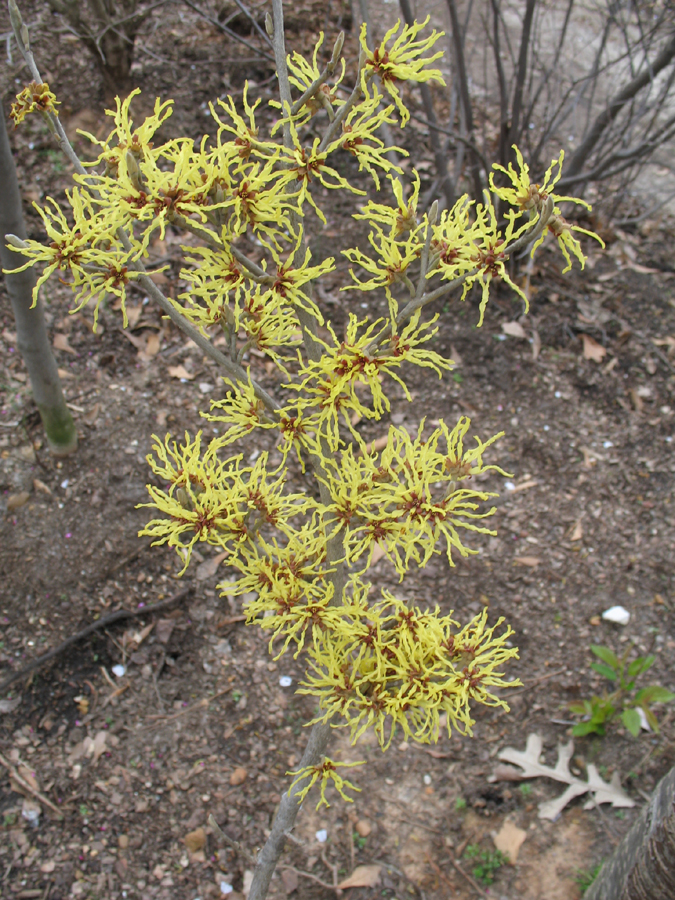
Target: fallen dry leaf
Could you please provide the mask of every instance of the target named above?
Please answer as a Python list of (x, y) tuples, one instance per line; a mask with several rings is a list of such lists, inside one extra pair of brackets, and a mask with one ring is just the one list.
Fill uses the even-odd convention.
[(53, 345), (55, 349), (62, 350), (77, 356), (77, 351), (72, 348), (69, 344), (68, 337), (66, 334), (56, 333), (53, 338)]
[(72, 373), (62, 368), (57, 369), (58, 374), (61, 379), (70, 379), (74, 377)]
[(12, 512), (20, 508), (26, 504), (30, 498), (30, 494), (26, 491), (22, 491), (17, 493), (9, 495), (7, 499), (7, 512)]
[(507, 819), (503, 824), (499, 832), (493, 838), (495, 846), (498, 850), (507, 855), (511, 864), (515, 865), (520, 848), (527, 836), (527, 832), (520, 828)]
[(540, 355), (542, 343), (541, 342), (541, 338), (537, 330), (533, 330), (532, 351), (532, 358), (536, 361)]
[(253, 880), (253, 871), (246, 869), (243, 874), (242, 892), (245, 896), (249, 895)]
[(39, 782), (32, 771), (24, 765), (18, 767), (17, 771), (20, 777), (35, 791), (39, 791), (40, 787)]
[(631, 403), (636, 412), (641, 412), (644, 408), (644, 403), (642, 398), (636, 389), (632, 388), (629, 390), (629, 394), (631, 401)]
[(184, 842), (190, 853), (197, 853), (205, 847), (206, 843), (206, 835), (205, 831), (201, 826), (188, 834), (184, 837)]
[(133, 328), (135, 327), (139, 320), (142, 312), (142, 305), (140, 304), (132, 306), (128, 304), (126, 306), (126, 310), (128, 321), (128, 327)]
[(377, 865), (362, 865), (356, 867), (350, 876), (338, 884), (338, 889), (344, 889), (354, 887), (375, 887), (380, 882), (380, 876), (381, 866)]
[(599, 363), (603, 360), (607, 353), (606, 347), (604, 347), (587, 334), (581, 332), (581, 336), (583, 343), (583, 355), (585, 359), (591, 360)]
[(592, 809), (599, 804), (611, 802), (614, 807), (631, 808), (636, 803), (627, 796), (621, 787), (619, 773), (615, 769), (610, 782), (605, 782), (599, 775), (595, 766), (589, 763), (587, 767), (587, 782), (573, 776), (568, 766), (574, 752), (574, 745), (572, 741), (564, 745), (558, 745), (558, 759), (555, 767), (549, 767), (540, 761), (542, 754), (542, 739), (539, 735), (531, 733), (527, 738), (525, 751), (519, 751), (514, 748), (508, 747), (498, 753), (498, 758), (522, 767), (525, 778), (546, 777), (568, 784), (567, 789), (556, 799), (539, 804), (539, 818), (555, 820), (564, 807), (575, 797), (591, 791), (593, 798), (584, 804), (584, 809)]
[(535, 567), (541, 563), (541, 559), (536, 557), (526, 556), (521, 557), (514, 557), (514, 564), (518, 565), (531, 567)]
[(242, 767), (236, 767), (232, 773), (229, 780), (230, 785), (237, 786), (243, 783), (246, 779), (248, 774), (246, 769)]
[(155, 634), (159, 642), (163, 644), (167, 644), (175, 627), (176, 623), (174, 619), (159, 619), (156, 623), (155, 630)]
[(516, 321), (502, 323), (502, 331), (507, 335), (522, 339), (526, 338), (526, 333), (522, 325)]
[(159, 352), (161, 340), (159, 333), (153, 332), (148, 336), (144, 351), (144, 355), (147, 357), (154, 357)]
[(192, 380), (195, 376), (187, 371), (183, 365), (176, 366), (169, 366), (168, 371), (169, 375), (174, 378), (181, 379)]
[(197, 568), (196, 573), (196, 577), (198, 581), (203, 581), (211, 578), (215, 576), (222, 561), (228, 556), (228, 551), (218, 554), (212, 558), (201, 563)]
[(583, 528), (581, 518), (579, 518), (573, 527), (570, 533), (569, 539), (571, 542), (580, 541), (583, 536)]
[(286, 893), (290, 894), (298, 888), (299, 882), (299, 878), (297, 873), (294, 869), (284, 868), (282, 871), (281, 876)]
[(4, 714), (13, 712), (17, 708), (21, 701), (21, 697), (16, 697), (16, 698), (5, 700), (0, 700), (0, 714)]
[(158, 426), (163, 427), (166, 425), (167, 419), (169, 413), (167, 409), (163, 409), (156, 412), (156, 422)]

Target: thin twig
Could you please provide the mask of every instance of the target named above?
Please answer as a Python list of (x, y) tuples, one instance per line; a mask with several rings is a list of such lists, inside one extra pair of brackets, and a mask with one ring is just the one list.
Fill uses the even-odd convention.
[(196, 703), (170, 716), (153, 714), (146, 717), (149, 719), (156, 719), (157, 721), (148, 726), (143, 730), (149, 730), (166, 724), (174, 721), (199, 709), (206, 708), (213, 701), (219, 697), (230, 692), (233, 688), (229, 686), (211, 696), (205, 697)]
[(415, 296), (415, 299), (419, 300), (423, 294), (426, 280), (428, 265), (430, 246), (433, 228), (436, 222), (438, 211), (438, 201), (434, 201), (430, 209), (428, 216), (427, 227), (424, 247), (422, 252), (419, 279)]
[(565, 673), (566, 669), (561, 669), (547, 673), (520, 688), (514, 688), (512, 692), (516, 692), (522, 693), (551, 678)]
[(101, 618), (67, 639), (57, 647), (37, 658), (23, 668), (4, 679), (0, 684), (0, 694), (4, 692), (13, 682), (24, 677), (40, 667), (53, 658), (63, 653), (66, 649), (97, 631), (113, 623), (130, 618), (151, 614), (175, 604), (183, 599), (193, 591), (192, 586), (187, 586), (179, 592), (166, 600), (134, 610), (121, 609)]
[[(488, 893), (482, 889), (472, 877), (467, 873), (463, 869), (455, 859), (451, 856), (449, 860), (451, 864), (471, 885), (478, 893), (480, 896), (489, 897)], [(444, 882), (454, 889), (454, 885), (450, 882), (437, 864), (427, 855), (427, 860), (436, 873), (441, 877)]]
[[(329, 884), (311, 873), (306, 872), (288, 864), (281, 864), (278, 868), (292, 871), (317, 883), (326, 889), (331, 890), (337, 890), (333, 885)], [(339, 890), (338, 888), (338, 892), (341, 893)]]
[(272, 57), (267, 53), (251, 44), (231, 29), (201, 10), (198, 6), (189, 0), (182, 0), (201, 17), (217, 28), (222, 31), (235, 41), (245, 46), (253, 52), (258, 52), (269, 62), (273, 62)]
[(30, 784), (21, 777), (15, 767), (0, 753), (0, 763), (8, 769), (11, 779), (15, 781), (22, 789), (27, 791), (34, 797), (53, 811), (60, 819), (64, 818), (62, 812), (47, 798), (40, 792), (32, 787)]
[(207, 821), (210, 827), (214, 830), (221, 840), (237, 852), (244, 861), (250, 865), (255, 866), (255, 856), (245, 847), (239, 842), (229, 837), (220, 827), (211, 813)]

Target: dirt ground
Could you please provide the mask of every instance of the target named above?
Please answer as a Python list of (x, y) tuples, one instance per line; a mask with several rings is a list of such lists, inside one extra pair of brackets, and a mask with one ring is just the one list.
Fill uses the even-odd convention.
[[(332, 758), (368, 761), (352, 778), (362, 789), (351, 806), (337, 800), (320, 813), (305, 803), (270, 896), (321, 899), (359, 866), (380, 866), (378, 885), (343, 890), (353, 900), (380, 897), (578, 900), (584, 877), (607, 856), (631, 824), (657, 781), (675, 763), (675, 723), (663, 709), (661, 733), (634, 738), (615, 725), (606, 738), (578, 738), (571, 767), (582, 779), (592, 763), (606, 779), (616, 774), (634, 807), (583, 809), (587, 796), (572, 801), (553, 822), (538, 817), (538, 804), (560, 795), (565, 786), (540, 777), (523, 784), (497, 779), (500, 750), (525, 748), (527, 735), (540, 734), (549, 766), (570, 734), (569, 702), (603, 689), (605, 682), (589, 669), (591, 643), (657, 655), (651, 680), (674, 690), (675, 609), (673, 492), (675, 415), (675, 225), (664, 218), (627, 235), (599, 222), (608, 250), (591, 248), (587, 272), (561, 275), (559, 255), (543, 248), (532, 274), (530, 315), (506, 293), (496, 290), (479, 331), (476, 299), (439, 305), (439, 331), (433, 347), (457, 360), (455, 373), (441, 382), (410, 372), (413, 404), (393, 390), (391, 421), (416, 429), (422, 413), (430, 420), (470, 415), (476, 434), (506, 433), (492, 457), (514, 477), (486, 476), (484, 487), (498, 491), (497, 537), (475, 540), (480, 553), (451, 570), (441, 556), (401, 584), (385, 558), (370, 569), (374, 584), (465, 617), (488, 606), (491, 619), (502, 615), (514, 626), (521, 659), (510, 670), (525, 686), (510, 693), (511, 712), (477, 709), (475, 738), (444, 738), (432, 748), (398, 741), (384, 756), (368, 734), (354, 748), (336, 732)], [(2, 377), (0, 385), (0, 680), (97, 619), (121, 608), (142, 614), (100, 630), (12, 686), (0, 699), (0, 893), (3, 898), (174, 900), (244, 896), (250, 865), (208, 826), (208, 816), (250, 851), (261, 845), (291, 770), (303, 752), (312, 703), (293, 692), (303, 672), (303, 658), (270, 661), (264, 636), (241, 622), (241, 604), (215, 590), (228, 573), (207, 549), (181, 580), (176, 556), (136, 536), (145, 521), (151, 435), (205, 428), (198, 411), (226, 392), (213, 364), (136, 294), (128, 330), (113, 308), (102, 307), (99, 334), (93, 335), (91, 311), (68, 315), (70, 292), (54, 278), (46, 288), (47, 316), (67, 398), (80, 432), (80, 450), (59, 463), (44, 448), (4, 289), (0, 283)], [(254, 79), (263, 94), (273, 88), (270, 68), (182, 6), (163, 7), (161, 27), (149, 25), (134, 71), (146, 98), (175, 96), (171, 133), (201, 134), (206, 125), (205, 101)], [(89, 92), (101, 81), (86, 51), (67, 32), (48, 40), (49, 13), (35, 3), (25, 9), (37, 58), (64, 100), (63, 119), (77, 144), (76, 127), (103, 133), (102, 98)], [(27, 202), (61, 194), (70, 176), (35, 120), (13, 135), (30, 236), (41, 236), (40, 221)], [(488, 851), (505, 824), (526, 834), (515, 864), (501, 867), (489, 887), (476, 881), (472, 848)], [(319, 256), (359, 238), (346, 206), (338, 205), (312, 246)], [(347, 264), (323, 284), (324, 309), (339, 331), (360, 298), (336, 293)], [(348, 7), (340, 24), (335, 7), (330, 18), (310, 9), (288, 42), (307, 49), (317, 29), (349, 26)], [(161, 288), (177, 291), (179, 237), (170, 233), (152, 253), (172, 263)], [(1, 70), (4, 111), (22, 71), (15, 59)], [(431, 177), (422, 129), (409, 134), (428, 187)], [(627, 628), (601, 620), (600, 613), (618, 603), (632, 614)], [(250, 367), (263, 385), (274, 385), (264, 359), (253, 356)], [(186, 586), (184, 597), (149, 616), (142, 609), (171, 598)], [(386, 433), (385, 420), (362, 430), (367, 439)]]

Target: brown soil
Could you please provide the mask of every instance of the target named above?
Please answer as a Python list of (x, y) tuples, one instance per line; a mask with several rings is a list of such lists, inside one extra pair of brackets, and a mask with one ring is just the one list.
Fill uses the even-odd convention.
[[(488, 605), (491, 617), (504, 616), (516, 628), (521, 657), (512, 670), (526, 685), (511, 695), (511, 713), (478, 709), (474, 739), (444, 738), (433, 748), (397, 741), (385, 756), (367, 735), (355, 749), (337, 732), (332, 756), (368, 762), (353, 778), (363, 788), (352, 806), (336, 800), (326, 812), (306, 802), (283, 862), (315, 879), (286, 870), (273, 883), (272, 896), (332, 897), (316, 880), (344, 879), (357, 865), (382, 865), (378, 887), (351, 889), (350, 897), (470, 898), (477, 893), (467, 877), (475, 865), (465, 857), (468, 844), (492, 850), (492, 837), (507, 819), (528, 832), (516, 865), (500, 868), (488, 896), (577, 900), (579, 872), (590, 870), (612, 851), (657, 781), (674, 762), (672, 719), (664, 711), (662, 732), (634, 739), (613, 725), (607, 738), (578, 739), (574, 763), (580, 773), (592, 761), (606, 776), (616, 771), (636, 807), (584, 811), (584, 797), (572, 802), (554, 823), (537, 818), (537, 803), (562, 793), (562, 786), (537, 778), (527, 792), (516, 784), (491, 780), (501, 748), (523, 749), (528, 733), (542, 734), (548, 762), (554, 763), (556, 742), (569, 740), (569, 703), (605, 686), (589, 668), (591, 642), (657, 655), (651, 680), (675, 688), (673, 449), (675, 413), (675, 303), (670, 226), (649, 222), (638, 235), (607, 232), (608, 251), (592, 253), (586, 274), (561, 275), (559, 256), (543, 250), (532, 275), (532, 313), (520, 319), (526, 338), (506, 336), (501, 327), (522, 314), (510, 295), (495, 290), (482, 330), (476, 330), (477, 301), (439, 305), (439, 331), (433, 346), (459, 362), (453, 377), (438, 381), (410, 372), (414, 403), (392, 391), (392, 421), (417, 429), (422, 410), (429, 420), (470, 415), (476, 434), (506, 433), (493, 456), (514, 478), (488, 476), (483, 486), (500, 491), (494, 537), (474, 541), (481, 554), (450, 569), (441, 557), (400, 584), (385, 559), (371, 569), (373, 582), (465, 617)], [(217, 898), (225, 881), (242, 894), (247, 866), (206, 824), (210, 813), (231, 837), (253, 850), (263, 842), (277, 803), (304, 745), (312, 704), (279, 683), (280, 676), (302, 677), (303, 658), (270, 661), (263, 634), (242, 625), (240, 603), (219, 597), (216, 586), (227, 575), (204, 549), (182, 581), (175, 556), (140, 539), (149, 470), (145, 461), (153, 432), (181, 434), (205, 426), (197, 411), (225, 391), (212, 364), (136, 296), (135, 322), (124, 332), (115, 310), (102, 307), (100, 333), (92, 335), (90, 311), (68, 316), (70, 293), (54, 279), (44, 294), (64, 387), (81, 433), (80, 451), (59, 463), (47, 454), (18, 353), (6, 294), (1, 296), (0, 490), (1, 494), (0, 680), (110, 610), (158, 603), (190, 582), (192, 594), (171, 609), (103, 630), (15, 685), (2, 699), (21, 698), (15, 710), (0, 713), (0, 893), (3, 898)], [(272, 71), (187, 10), (172, 6), (161, 9), (161, 26), (151, 19), (135, 73), (147, 99), (159, 94), (177, 99), (170, 133), (200, 134), (207, 124), (203, 102), (252, 78), (264, 87)], [(99, 76), (83, 48), (64, 33), (48, 41), (49, 14), (37, 5), (26, 11), (39, 64), (52, 72), (68, 128), (106, 132), (99, 102), (86, 93)], [(13, 136), (25, 199), (61, 196), (69, 175), (35, 120)], [(357, 239), (346, 206), (336, 207), (312, 248), (320, 256)], [(335, 293), (346, 266), (325, 286), (326, 311), (339, 331), (358, 298)], [(63, 814), (60, 820), (44, 802), (33, 827), (28, 804), (6, 766), (11, 765)], [(178, 247), (170, 234), (152, 253), (173, 263), (162, 288), (176, 290)], [(598, 620), (602, 611), (619, 603), (632, 613), (627, 629)], [(2, 71), (4, 109), (22, 72), (16, 62)], [(601, 362), (584, 358), (582, 332), (607, 350)], [(257, 378), (273, 386), (263, 359), (250, 361)], [(314, 35), (301, 28), (290, 43), (307, 49)], [(407, 137), (424, 165), (423, 131)], [(30, 235), (40, 237), (40, 220), (27, 208)], [(25, 505), (7, 510), (8, 497), (29, 492)], [(368, 438), (385, 433), (386, 421), (363, 430)], [(188, 370), (185, 382), (169, 376), (170, 366)], [(330, 41), (339, 23), (327, 21)]]

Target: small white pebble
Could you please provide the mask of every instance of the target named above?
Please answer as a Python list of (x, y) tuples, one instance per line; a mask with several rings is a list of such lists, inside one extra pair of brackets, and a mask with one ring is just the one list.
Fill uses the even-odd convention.
[(609, 440), (607, 440), (603, 442), (603, 448), (608, 449), (614, 446), (613, 442)]
[(69, 479), (67, 478), (63, 480), (60, 485), (62, 489), (67, 489), (67, 488), (69, 484)]
[(616, 624), (627, 625), (630, 620), (630, 612), (623, 607), (617, 605), (608, 609), (602, 613), (602, 619)]
[(284, 675), (279, 678), (279, 685), (282, 687), (290, 687), (292, 683), (292, 677)]
[(557, 398), (561, 398), (562, 397), (562, 393), (559, 391), (555, 391), (554, 395), (556, 399)]
[(113, 674), (119, 677), (124, 676), (126, 670), (124, 666), (118, 664), (114, 666), (113, 665), (112, 670)]
[(543, 428), (544, 431), (548, 431), (550, 430), (550, 426), (546, 425), (544, 425)]
[(328, 834), (326, 829), (322, 829), (317, 831), (315, 835), (316, 839), (319, 843), (325, 843), (327, 840)]
[(206, 394), (210, 393), (214, 389), (214, 385), (206, 382), (200, 382), (198, 386), (201, 393)]
[(510, 481), (506, 481), (504, 484), (504, 489), (507, 491), (511, 491), (515, 490), (515, 485), (514, 483)]
[(430, 785), (432, 780), (430, 775), (426, 773), (423, 777), (423, 781), (425, 785)]
[(220, 881), (220, 890), (222, 895), (227, 895), (233, 892), (233, 886), (225, 881)]

